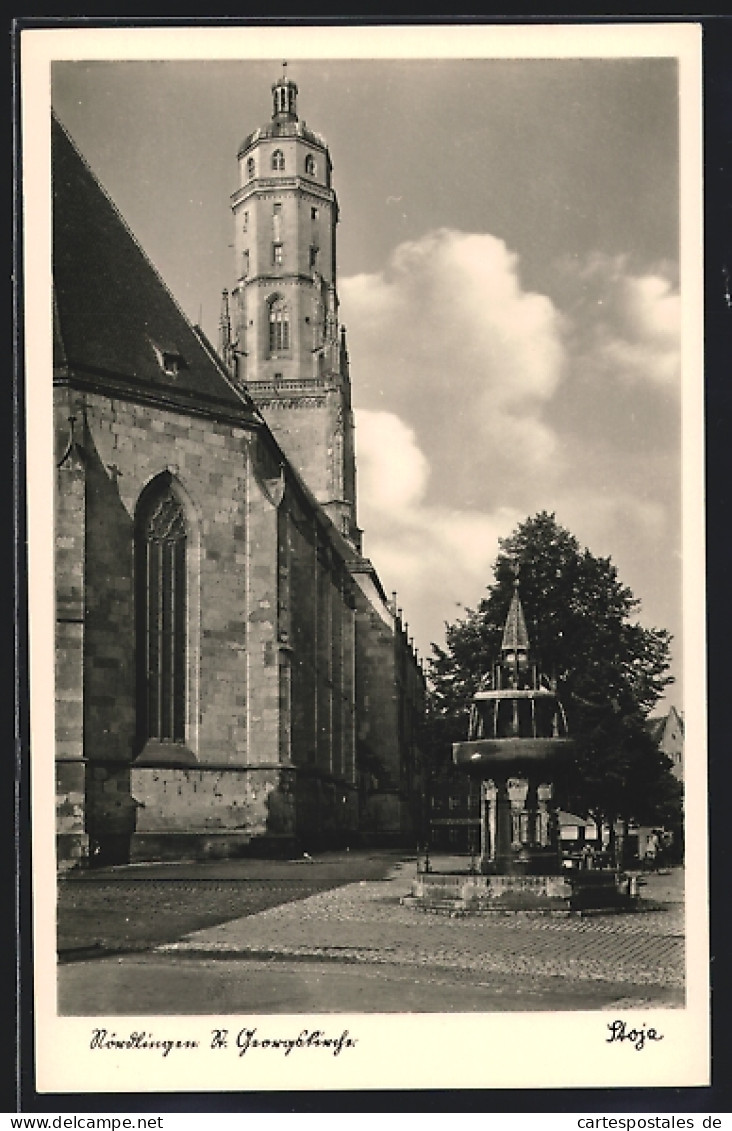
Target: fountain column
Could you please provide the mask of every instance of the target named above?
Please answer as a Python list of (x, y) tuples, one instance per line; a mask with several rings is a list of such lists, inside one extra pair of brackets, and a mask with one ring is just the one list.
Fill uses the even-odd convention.
[(527, 843), (530, 848), (541, 847), (542, 841), (540, 815), (540, 804), (538, 794), (538, 783), (535, 779), (529, 777), (526, 798), (524, 803), (527, 816)]
[(494, 828), (494, 835), (490, 847), (489, 860), (481, 860), (482, 870), (496, 871), (500, 873), (509, 868), (513, 858), (513, 830), (511, 802), (508, 789), (507, 775), (497, 775), (494, 780), (493, 822)]

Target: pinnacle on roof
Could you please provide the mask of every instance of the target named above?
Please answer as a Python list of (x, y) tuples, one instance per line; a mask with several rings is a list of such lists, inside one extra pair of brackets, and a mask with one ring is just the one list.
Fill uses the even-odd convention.
[(528, 653), (530, 645), (525, 619), (518, 591), (518, 579), (517, 575), (514, 584), (514, 589), (505, 624), (501, 649), (504, 654), (508, 652), (516, 653), (521, 652)]

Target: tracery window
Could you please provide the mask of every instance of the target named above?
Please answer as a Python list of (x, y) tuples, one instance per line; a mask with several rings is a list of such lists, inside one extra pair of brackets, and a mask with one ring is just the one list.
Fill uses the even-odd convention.
[(273, 152), (271, 160), (271, 167), (273, 171), (284, 171), (285, 165), (285, 160), (283, 152), (278, 149)]
[(186, 708), (187, 620), (187, 530), (183, 508), (173, 489), (169, 476), (163, 476), (157, 485), (152, 487), (141, 504), (137, 525), (137, 579), (139, 694), (138, 698), (140, 731), (143, 741), (183, 742), (185, 738)]
[(290, 346), (290, 328), (288, 308), (284, 300), (278, 298), (271, 302), (269, 308), (269, 351), (273, 354), (289, 350)]

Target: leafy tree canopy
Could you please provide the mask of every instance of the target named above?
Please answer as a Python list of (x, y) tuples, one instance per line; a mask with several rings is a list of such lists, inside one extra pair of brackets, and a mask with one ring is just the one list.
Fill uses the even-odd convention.
[(622, 816), (644, 820), (655, 811), (648, 799), (654, 792), (666, 802), (674, 790), (668, 779), (670, 766), (649, 735), (645, 718), (672, 679), (668, 674), (671, 636), (665, 630), (642, 627), (635, 618), (641, 604), (620, 580), (610, 558), (596, 557), (556, 521), (554, 514), (543, 512), (522, 522), (510, 536), (502, 540), (494, 569), (494, 581), (476, 609), (467, 609), (463, 618), (446, 626), (445, 647), (434, 645), (430, 664), (428, 717), (431, 752), (436, 766), (450, 758), (450, 743), (464, 738), (470, 702), (481, 680), (497, 656), (518, 565), (520, 591), (534, 658), (542, 672), (555, 682), (575, 743), (575, 762), (565, 784), (565, 803), (583, 812), (607, 817)]

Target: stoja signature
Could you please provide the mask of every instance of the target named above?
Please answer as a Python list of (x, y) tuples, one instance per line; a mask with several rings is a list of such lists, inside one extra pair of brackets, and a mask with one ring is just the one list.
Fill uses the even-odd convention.
[(647, 1042), (657, 1042), (663, 1040), (664, 1036), (652, 1027), (648, 1027), (644, 1024), (638, 1027), (629, 1028), (628, 1023), (618, 1019), (608, 1024), (609, 1034), (607, 1038), (607, 1043), (619, 1043), (630, 1042), (637, 1051), (641, 1051), (645, 1047)]

